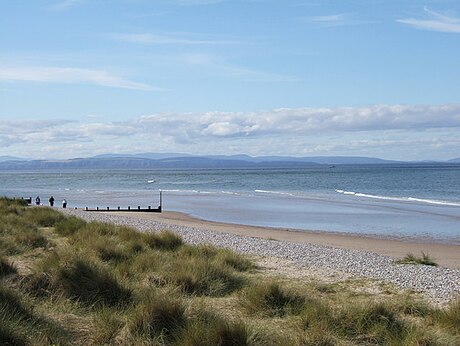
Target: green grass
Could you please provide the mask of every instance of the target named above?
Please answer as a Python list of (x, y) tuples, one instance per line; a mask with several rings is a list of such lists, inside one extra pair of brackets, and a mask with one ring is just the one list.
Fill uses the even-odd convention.
[(443, 309), (436, 308), (407, 294), (376, 295), (356, 293), (354, 286), (346, 282), (331, 284), (303, 282), (297, 279), (282, 277), (273, 279), (246, 257), (228, 250), (206, 245), (194, 246), (186, 244), (173, 232), (141, 233), (128, 227), (96, 222), (86, 222), (72, 216), (65, 216), (50, 208), (25, 206), (22, 201), (0, 198), (0, 344), (23, 345), (240, 345), (451, 345), (460, 344), (460, 300)]
[(443, 326), (448, 328), (458, 335), (460, 335), (460, 299), (458, 299), (450, 305), (447, 309), (440, 311), (435, 312), (435, 319)]
[(278, 282), (273, 281), (271, 282), (266, 282), (247, 287), (242, 293), (241, 298), (241, 305), (253, 314), (262, 313), (272, 317), (282, 317), (289, 314), (300, 314), (304, 308), (307, 298), (301, 294), (288, 289)]
[(438, 265), (429, 255), (422, 252), (420, 257), (417, 256), (413, 254), (408, 254), (403, 258), (397, 261), (395, 263), (402, 264), (425, 265), (434, 266), (438, 266)]
[(172, 339), (177, 337), (185, 327), (187, 322), (187, 318), (185, 312), (185, 306), (181, 300), (176, 297), (174, 297), (163, 295), (152, 295), (150, 294), (139, 304), (134, 314), (131, 328), (134, 333), (140, 334), (149, 338), (163, 338)]
[(0, 278), (10, 274), (16, 273), (17, 271), (13, 264), (2, 256), (0, 256)]

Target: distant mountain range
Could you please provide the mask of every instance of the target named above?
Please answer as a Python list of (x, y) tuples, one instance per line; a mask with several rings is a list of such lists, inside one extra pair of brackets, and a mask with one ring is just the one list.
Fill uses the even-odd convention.
[[(137, 154), (107, 154), (86, 158), (79, 158), (63, 160), (29, 160), (8, 156), (0, 156), (0, 170), (42, 170), (65, 169), (143, 169), (166, 168), (184, 169), (191, 168), (195, 169), (202, 168), (220, 168), (224, 169), (235, 168), (298, 168), (325, 165), (368, 164), (402, 164), (415, 162), (393, 161), (370, 157), (342, 156), (289, 157), (281, 156), (269, 156), (253, 157), (246, 155), (233, 155), (229, 156), (221, 155), (198, 156), (176, 153), (141, 153)], [(442, 163), (460, 163), (460, 158), (456, 158)], [(429, 165), (436, 162), (418, 162)]]

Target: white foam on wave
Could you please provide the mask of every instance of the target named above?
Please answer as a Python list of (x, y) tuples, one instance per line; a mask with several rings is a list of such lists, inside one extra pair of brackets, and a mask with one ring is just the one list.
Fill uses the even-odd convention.
[(257, 189), (253, 191), (256, 193), (269, 194), (282, 195), (291, 196), (295, 196), (291, 193), (277, 191), (263, 190)]
[(367, 194), (358, 192), (341, 190), (336, 188), (335, 192), (347, 195), (353, 195), (358, 197), (362, 197), (375, 199), (388, 200), (396, 201), (413, 202), (432, 204), (438, 205), (455, 206), (460, 206), (459, 202), (446, 201), (438, 200), (425, 199), (412, 197), (406, 197), (384, 196)]
[(177, 193), (196, 194), (213, 194), (217, 192), (202, 191), (198, 190), (186, 189), (163, 189), (160, 191), (165, 192)]

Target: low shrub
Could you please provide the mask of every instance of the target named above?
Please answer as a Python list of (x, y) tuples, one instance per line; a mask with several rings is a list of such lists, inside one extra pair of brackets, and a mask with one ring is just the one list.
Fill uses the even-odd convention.
[(262, 313), (271, 316), (283, 317), (288, 314), (299, 314), (304, 308), (306, 301), (306, 297), (302, 295), (282, 287), (279, 282), (272, 281), (267, 283), (260, 283), (246, 288), (240, 298), (240, 303), (251, 313)]

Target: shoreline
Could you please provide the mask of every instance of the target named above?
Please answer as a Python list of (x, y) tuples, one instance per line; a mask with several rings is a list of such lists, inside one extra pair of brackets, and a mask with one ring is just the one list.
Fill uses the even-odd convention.
[(241, 236), (305, 244), (313, 244), (337, 248), (371, 252), (400, 259), (410, 253), (418, 256), (423, 252), (431, 257), (442, 267), (453, 269), (460, 269), (460, 245), (452, 245), (440, 243), (433, 243), (380, 238), (372, 236), (322, 231), (306, 231), (254, 226), (219, 222), (200, 219), (181, 212), (169, 211), (158, 213), (111, 212), (111, 214), (155, 221), (170, 226), (177, 226), (202, 229), (222, 233), (228, 233)]

